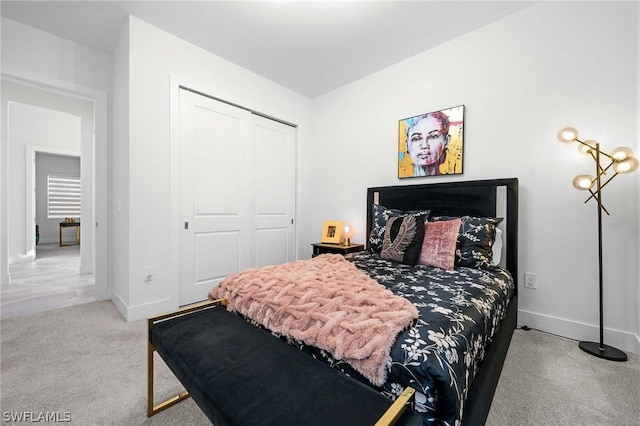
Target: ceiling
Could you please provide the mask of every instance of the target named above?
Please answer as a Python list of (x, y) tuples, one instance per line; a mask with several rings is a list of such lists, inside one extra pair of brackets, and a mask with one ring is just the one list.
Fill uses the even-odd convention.
[(314, 98), (374, 72), (507, 16), (536, 2), (514, 1), (7, 1), (1, 0), (0, 9), (2, 16), (110, 54), (128, 14), (132, 15), (309, 98)]

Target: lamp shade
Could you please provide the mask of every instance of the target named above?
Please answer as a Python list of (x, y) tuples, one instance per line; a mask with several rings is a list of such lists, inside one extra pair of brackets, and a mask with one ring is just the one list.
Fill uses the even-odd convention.
[(633, 152), (630, 148), (626, 147), (618, 147), (613, 150), (610, 154), (611, 157), (616, 161), (621, 161), (633, 156)]
[(558, 132), (557, 137), (559, 141), (566, 143), (572, 142), (578, 139), (578, 132), (575, 128), (569, 127), (565, 127)]
[(615, 172), (621, 174), (630, 173), (638, 169), (639, 161), (634, 157), (629, 157), (621, 161), (616, 161), (613, 166)]
[(592, 176), (584, 174), (576, 176), (573, 180), (573, 185), (576, 189), (581, 190), (586, 190), (590, 189), (593, 185), (595, 180)]
[(587, 155), (591, 153), (591, 151), (596, 149), (596, 144), (597, 146), (598, 142), (594, 140), (588, 140), (578, 145), (578, 151), (582, 154), (583, 154)]

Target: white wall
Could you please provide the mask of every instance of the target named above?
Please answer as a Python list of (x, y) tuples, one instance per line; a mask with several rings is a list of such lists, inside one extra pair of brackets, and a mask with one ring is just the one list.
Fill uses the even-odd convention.
[(129, 24), (123, 28), (113, 54), (113, 142), (109, 147), (110, 167), (110, 194), (111, 202), (108, 207), (113, 231), (109, 236), (110, 275), (112, 284), (111, 289), (111, 298), (121, 312), (126, 312), (129, 302), (129, 255), (130, 251), (129, 234), (129, 157), (129, 113), (130, 109), (129, 98)]
[[(128, 261), (128, 277), (118, 276), (118, 280), (126, 279), (124, 294), (116, 303), (127, 319), (135, 319), (177, 307), (178, 300), (177, 251), (179, 220), (175, 213), (177, 192), (172, 192), (172, 178), (171, 139), (170, 110), (178, 107), (170, 89), (179, 82), (220, 98), (298, 125), (297, 138), (298, 156), (303, 155), (310, 136), (310, 100), (152, 26), (132, 16), (129, 21), (129, 42), (120, 44), (113, 57), (122, 57), (122, 49), (129, 49), (128, 93), (129, 109), (128, 124), (125, 118), (114, 116), (114, 128), (121, 129), (114, 135), (113, 164), (127, 164), (128, 182), (113, 187), (112, 200), (122, 199), (122, 211), (116, 222), (129, 221), (122, 227), (114, 226), (112, 251), (129, 250), (127, 259), (115, 258), (114, 270), (123, 271)], [(144, 266), (154, 266), (156, 280), (148, 282), (143, 281)], [(121, 68), (114, 74), (117, 79), (128, 78)], [(119, 106), (124, 100), (115, 98), (115, 104)], [(128, 132), (121, 134), (123, 126), (128, 126)], [(304, 188), (304, 177), (297, 182)], [(115, 87), (125, 83), (116, 80)]]
[(13, 74), (18, 71), (24, 76), (31, 74), (45, 75), (51, 79), (68, 82), (109, 92), (111, 85), (111, 56), (87, 47), (2, 17), (1, 24), (2, 70), (3, 74)]
[[(543, 330), (578, 339), (598, 340), (597, 208), (594, 203), (582, 204), (586, 196), (571, 186), (574, 175), (593, 172), (593, 161), (577, 154), (577, 147), (560, 144), (555, 137), (561, 127), (571, 125), (581, 130), (581, 137), (599, 140), (606, 151), (627, 144), (638, 154), (638, 103), (639, 18), (638, 3), (571, 2), (543, 2), (313, 100), (313, 140), (305, 155), (312, 159), (302, 172), (310, 183), (302, 187), (300, 246), (310, 255), (309, 244), (318, 241), (324, 220), (341, 220), (356, 227), (355, 242), (365, 242), (365, 195), (367, 186), (428, 183), (457, 180), (516, 177), (520, 178), (520, 306), (519, 322)], [(605, 343), (640, 353), (638, 309), (638, 174), (618, 177), (604, 190), (604, 205), (613, 214), (604, 221)], [(397, 136), (398, 119), (461, 104), (465, 104), (464, 175), (397, 180)], [(523, 272), (538, 273), (538, 290), (523, 289)]]

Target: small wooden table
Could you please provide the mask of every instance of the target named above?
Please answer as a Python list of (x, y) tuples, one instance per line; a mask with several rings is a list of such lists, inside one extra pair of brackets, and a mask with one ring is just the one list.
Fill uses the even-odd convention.
[[(78, 245), (80, 244), (80, 222), (60, 222), (59, 227), (59, 246)], [(68, 228), (71, 227), (75, 227), (76, 229), (76, 242), (74, 243), (67, 243), (63, 244), (62, 237), (62, 232), (63, 228)]]

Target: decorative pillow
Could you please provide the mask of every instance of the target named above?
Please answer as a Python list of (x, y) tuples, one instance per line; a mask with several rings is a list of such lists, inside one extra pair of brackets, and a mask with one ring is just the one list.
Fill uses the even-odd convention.
[(372, 225), (369, 237), (369, 243), (370, 251), (374, 253), (379, 254), (382, 248), (383, 238), (386, 223), (389, 218), (398, 216), (409, 215), (415, 216), (424, 215), (426, 220), (430, 212), (429, 210), (420, 210), (404, 211), (396, 209), (390, 209), (378, 204), (372, 204)]
[(419, 257), (424, 234), (426, 215), (415, 216), (411, 215), (405, 215), (403, 216), (393, 216), (389, 218), (385, 226), (382, 248), (380, 254), (381, 258), (411, 265), (415, 265)]
[[(495, 236), (495, 230), (498, 224), (502, 223), (502, 218), (481, 217), (461, 216), (461, 221), (456, 250), (456, 261), (454, 265), (479, 269), (485, 269), (491, 267), (492, 257), (492, 247)], [(450, 217), (441, 216), (443, 217), (433, 217), (432, 222), (453, 219)]]
[(427, 265), (449, 270), (453, 270), (455, 265), (456, 246), (461, 223), (460, 218), (445, 221), (429, 222), (425, 223), (425, 228), (424, 237), (420, 254), (418, 264)]

